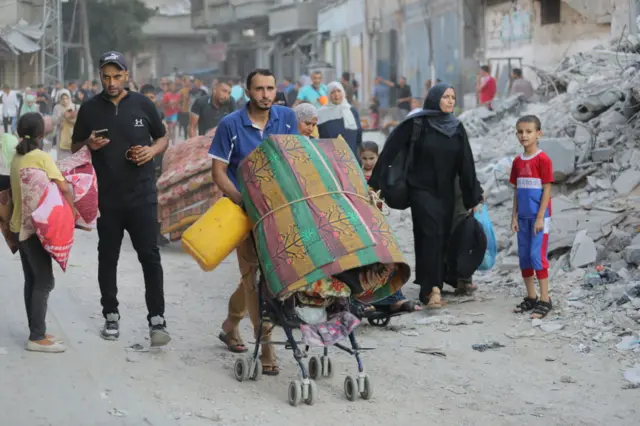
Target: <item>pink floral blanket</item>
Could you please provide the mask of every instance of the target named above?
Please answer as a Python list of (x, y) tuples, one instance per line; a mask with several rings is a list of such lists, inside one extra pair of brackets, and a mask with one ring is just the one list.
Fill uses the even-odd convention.
[(213, 136), (206, 135), (189, 139), (182, 143), (168, 148), (164, 155), (162, 169), (162, 174), (157, 182), (157, 188), (161, 191), (165, 190), (173, 185), (186, 180), (205, 171), (210, 171), (211, 167), (211, 160), (208, 155), (209, 150)]

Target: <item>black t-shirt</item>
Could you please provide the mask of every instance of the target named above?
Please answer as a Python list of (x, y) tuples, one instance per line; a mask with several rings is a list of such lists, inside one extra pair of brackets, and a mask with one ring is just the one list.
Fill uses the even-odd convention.
[[(404, 98), (407, 98), (412, 96), (411, 89), (409, 85), (405, 83), (404, 87), (400, 87), (400, 85), (396, 85), (397, 100)], [(406, 102), (402, 102), (398, 104), (398, 108), (405, 110), (409, 110), (410, 108), (411, 103), (412, 102), (408, 101)]]
[(44, 100), (38, 100), (37, 103), (39, 105), (39, 109), (40, 113), (45, 114), (49, 114), (50, 112), (50, 98), (48, 94), (44, 93), (36, 93), (36, 98), (41, 98)]
[(198, 124), (198, 135), (205, 135), (210, 130), (217, 126), (224, 117), (235, 110), (234, 105), (229, 101), (219, 107), (215, 106), (210, 96), (198, 98), (194, 103), (191, 109), (191, 112), (199, 117)]
[(165, 136), (165, 128), (154, 104), (144, 95), (131, 91), (116, 106), (102, 92), (83, 103), (79, 110), (72, 137), (73, 143), (83, 142), (90, 137), (92, 131), (108, 129), (110, 143), (96, 151), (92, 151), (92, 162), (97, 175), (100, 208), (124, 208), (147, 204), (157, 204), (157, 193), (155, 181), (153, 160), (139, 167), (125, 158), (126, 151), (133, 146), (150, 146), (153, 141)]

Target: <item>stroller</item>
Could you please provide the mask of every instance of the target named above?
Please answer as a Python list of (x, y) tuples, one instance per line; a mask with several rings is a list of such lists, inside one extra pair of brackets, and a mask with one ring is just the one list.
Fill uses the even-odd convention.
[[(318, 393), (315, 379), (332, 376), (333, 368), (327, 347), (334, 346), (354, 356), (357, 366), (357, 375), (345, 377), (344, 390), (347, 399), (353, 401), (359, 396), (367, 400), (373, 396), (372, 380), (366, 373), (360, 355), (365, 349), (358, 345), (354, 331), (360, 321), (352, 312), (352, 298), (365, 304), (380, 300), (401, 288), (409, 280), (410, 270), (401, 253), (394, 235), (381, 212), (370, 201), (365, 180), (350, 148), (342, 139), (313, 141), (302, 136), (269, 136), (239, 167), (239, 181), (245, 209), (254, 226), (252, 236), (260, 266), (257, 293), (262, 308), (255, 347), (252, 354), (236, 359), (233, 372), (238, 381), (259, 380), (262, 368), (259, 358), (263, 324), (282, 327), (286, 337), (286, 342), (269, 341), (269, 344), (282, 345), (291, 350), (300, 369), (301, 379), (290, 381), (288, 388), (288, 401), (293, 407), (301, 403), (314, 404)], [(306, 366), (304, 360), (312, 346), (323, 347), (322, 357), (310, 356)], [(304, 342), (297, 341), (292, 334), (296, 328), (302, 331)], [(349, 339), (350, 348), (340, 342)]]

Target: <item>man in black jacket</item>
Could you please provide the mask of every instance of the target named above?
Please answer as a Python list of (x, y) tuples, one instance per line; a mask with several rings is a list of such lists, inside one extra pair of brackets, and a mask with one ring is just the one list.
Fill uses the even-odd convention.
[(163, 287), (163, 273), (157, 239), (158, 205), (153, 159), (165, 150), (168, 144), (165, 128), (154, 104), (145, 95), (125, 90), (129, 77), (123, 55), (118, 52), (107, 52), (99, 59), (100, 75), (104, 90), (81, 106), (74, 129), (72, 150), (75, 152), (86, 145), (90, 149), (98, 183), (100, 217), (98, 221), (98, 277), (105, 324), (100, 336), (107, 340), (116, 340), (119, 336), (119, 319), (116, 276), (118, 263), (124, 231), (128, 232), (143, 269), (151, 346), (164, 346), (170, 341), (164, 318), (165, 305)]

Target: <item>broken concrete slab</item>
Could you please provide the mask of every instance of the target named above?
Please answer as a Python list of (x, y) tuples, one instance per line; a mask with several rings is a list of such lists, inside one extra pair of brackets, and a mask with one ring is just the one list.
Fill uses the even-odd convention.
[(640, 266), (640, 245), (632, 245), (625, 248), (625, 259), (628, 263)]
[[(599, 116), (600, 124), (600, 129), (604, 130), (608, 130), (615, 129), (616, 126), (625, 124), (627, 121), (623, 114), (620, 110), (622, 110), (622, 105), (617, 105), (607, 110)], [(610, 141), (616, 136), (614, 132), (609, 139)]]
[(577, 125), (575, 130), (574, 139), (575, 143), (581, 145), (585, 143), (591, 142), (593, 136), (590, 129), (584, 125)]
[(580, 210), (568, 210), (554, 215), (552, 219), (552, 228), (549, 237), (549, 252), (562, 248), (566, 248), (571, 247), (576, 237), (578, 230), (586, 230), (589, 237), (595, 241), (611, 233), (612, 227), (621, 221), (625, 217), (615, 213), (597, 210), (586, 211)]
[(612, 159), (615, 153), (615, 149), (612, 147), (603, 147), (592, 150), (591, 155), (592, 161), (597, 162), (601, 162), (608, 161)]
[(640, 171), (633, 169), (628, 169), (620, 174), (613, 184), (613, 187), (618, 194), (623, 195), (627, 195), (637, 187), (640, 183)]
[(539, 141), (539, 147), (551, 158), (553, 165), (554, 178), (556, 182), (564, 180), (575, 171), (575, 166), (576, 149), (574, 141), (569, 138), (541, 138)]
[(587, 230), (580, 230), (576, 235), (570, 254), (570, 266), (573, 268), (577, 268), (584, 267), (596, 262), (597, 258), (597, 252), (595, 242), (587, 234)]

